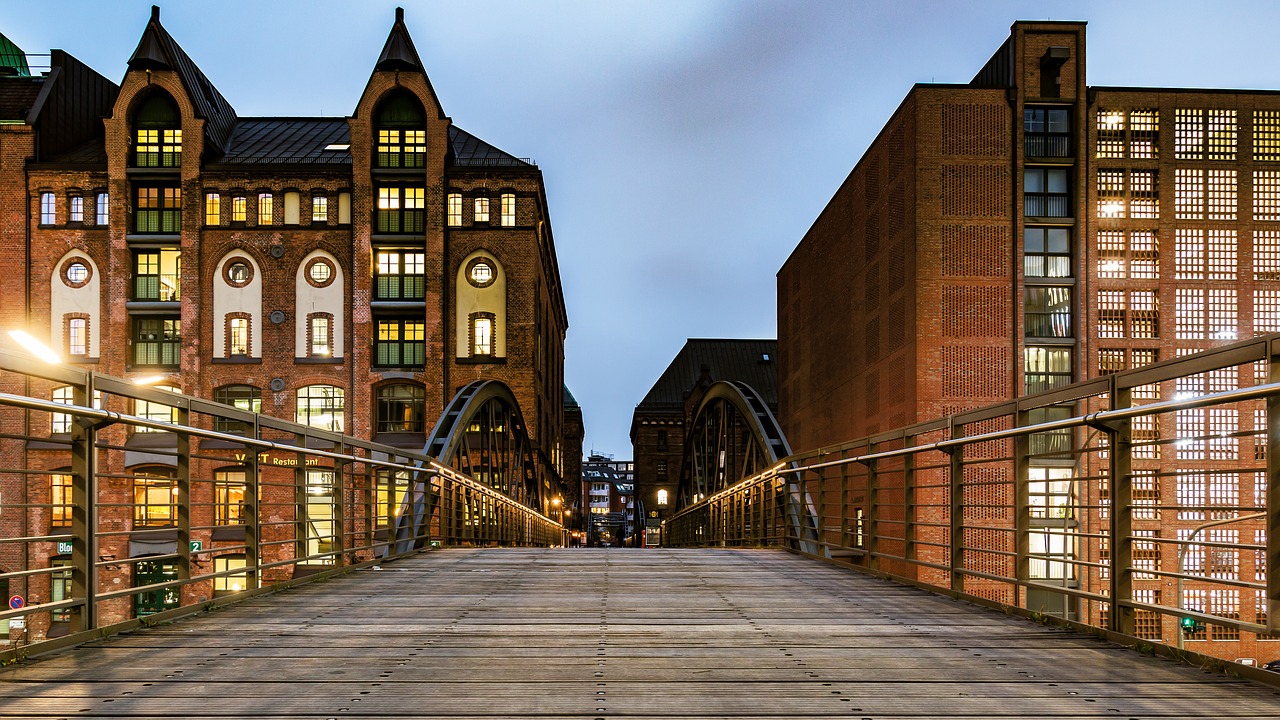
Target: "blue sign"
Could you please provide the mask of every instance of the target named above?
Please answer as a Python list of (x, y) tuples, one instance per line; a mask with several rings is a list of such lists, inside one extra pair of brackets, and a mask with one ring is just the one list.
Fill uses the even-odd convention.
[(9, 598), (9, 608), (15, 610), (22, 609), (25, 605), (25, 599), (19, 595), (14, 595)]

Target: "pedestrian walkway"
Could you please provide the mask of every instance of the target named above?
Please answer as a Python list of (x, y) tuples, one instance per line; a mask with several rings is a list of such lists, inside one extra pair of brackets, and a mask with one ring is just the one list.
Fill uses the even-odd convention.
[(1280, 690), (1148, 656), (1111, 644), (775, 550), (461, 549), (438, 551), (232, 606), (219, 611), (25, 662), (0, 671), (0, 717), (383, 718), (1032, 718), (1280, 718)]

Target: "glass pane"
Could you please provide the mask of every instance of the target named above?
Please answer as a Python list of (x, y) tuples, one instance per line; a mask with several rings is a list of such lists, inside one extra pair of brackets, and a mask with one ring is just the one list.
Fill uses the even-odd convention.
[(1067, 171), (1062, 169), (1052, 169), (1047, 171), (1047, 184), (1048, 192), (1053, 193), (1066, 193), (1068, 189), (1067, 186)]
[(1050, 228), (1046, 230), (1047, 240), (1047, 248), (1049, 252), (1065, 254), (1070, 252), (1070, 231), (1066, 228)]
[(1040, 193), (1044, 192), (1044, 171), (1039, 169), (1027, 169), (1024, 175), (1024, 191), (1030, 193)]

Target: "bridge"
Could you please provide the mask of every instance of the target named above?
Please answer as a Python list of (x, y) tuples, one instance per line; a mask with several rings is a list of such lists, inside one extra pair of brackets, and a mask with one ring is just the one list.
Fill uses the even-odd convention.
[[(67, 520), (44, 533), (2, 537), (29, 561), (3, 575), (10, 589), (23, 582), (28, 603), (0, 614), (42, 634), (2, 654), (0, 717), (102, 716), (497, 717), (939, 717), (1277, 717), (1280, 674), (1213, 656), (1213, 641), (1247, 638), (1261, 646), (1276, 637), (1280, 553), (1280, 335), (1264, 337), (802, 454), (792, 453), (768, 410), (749, 386), (726, 382), (707, 390), (689, 433), (679, 511), (664, 526), (664, 548), (640, 550), (565, 549), (567, 533), (528, 461), (519, 406), (498, 382), (469, 385), (451, 402), (421, 454), (383, 446), (77, 370), (51, 368), (0, 353), (0, 370), (74, 388), (66, 402), (3, 393), (0, 405), (25, 410), (27, 421), (3, 435), (64, 457), (0, 469), (9, 476), (59, 477), (47, 498), (4, 494), (5, 507)], [(177, 442), (145, 452), (173, 455), (174, 474), (129, 502), (103, 501), (113, 477), (103, 456), (144, 451), (97, 435), (111, 426), (171, 433)], [(242, 447), (243, 488), (204, 468), (217, 442)], [(1200, 468), (1201, 485), (1160, 493), (1158, 460)], [(174, 416), (122, 413), (117, 398), (175, 408)], [(1176, 399), (1141, 402), (1161, 382), (1179, 387)], [(1217, 491), (1209, 475), (1237, 480), (1235, 494)], [(1227, 373), (1252, 380), (1227, 386), (1210, 381)], [(1179, 532), (1148, 531), (1160, 517)], [(61, 422), (65, 437), (35, 430)], [(1235, 597), (1232, 611), (1214, 600)]]

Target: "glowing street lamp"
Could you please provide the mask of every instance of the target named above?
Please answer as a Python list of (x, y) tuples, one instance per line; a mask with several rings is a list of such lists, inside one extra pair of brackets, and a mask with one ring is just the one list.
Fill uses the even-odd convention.
[(60, 364), (62, 361), (58, 354), (34, 337), (22, 330), (13, 330), (9, 332), (9, 336), (25, 350), (45, 362), (52, 364)]

